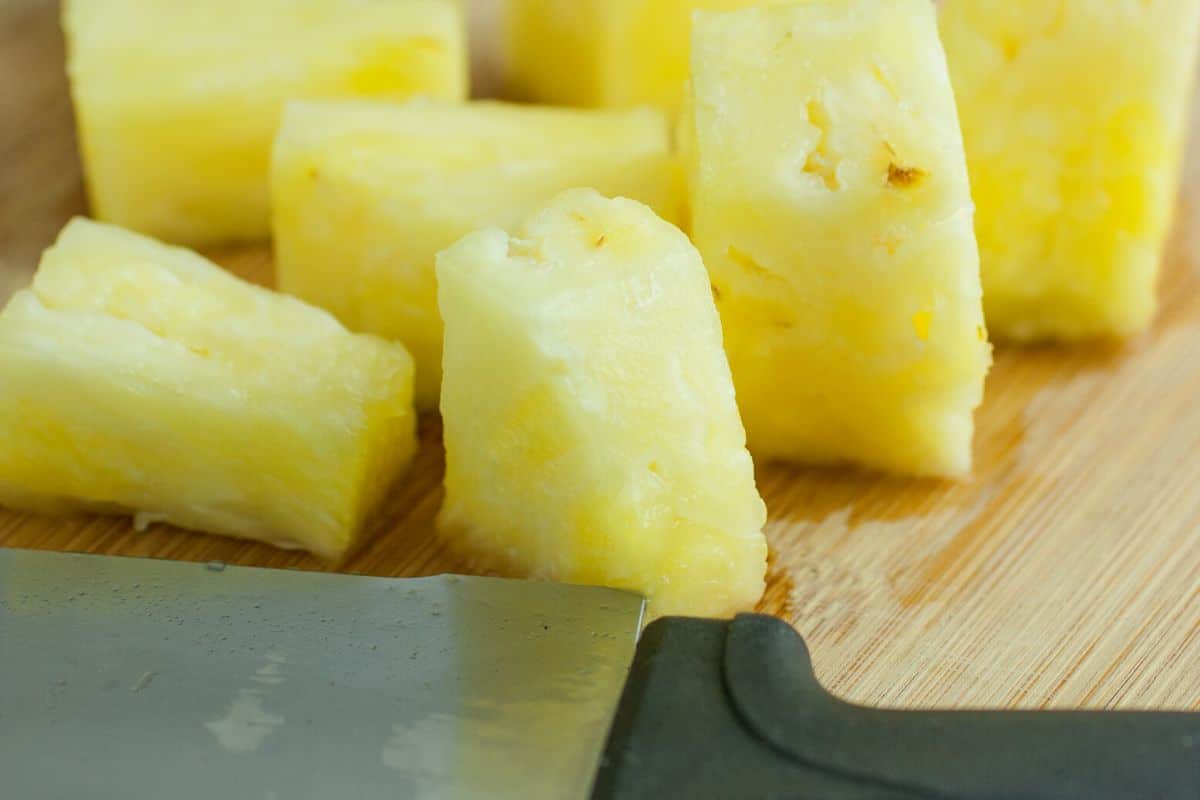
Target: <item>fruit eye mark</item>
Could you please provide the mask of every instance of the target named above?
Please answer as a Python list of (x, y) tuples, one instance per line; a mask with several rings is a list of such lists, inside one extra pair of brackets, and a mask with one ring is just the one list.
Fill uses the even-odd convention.
[(927, 172), (915, 167), (902, 166), (890, 161), (887, 173), (886, 182), (889, 187), (906, 189), (916, 187), (928, 176)]
[(760, 264), (753, 256), (731, 245), (727, 250), (727, 258), (749, 275), (763, 281), (784, 281), (781, 277)]
[(830, 121), (827, 111), (819, 101), (809, 100), (806, 106), (808, 121), (820, 134), (815, 147), (808, 155), (803, 168), (804, 173), (818, 176), (828, 190), (838, 190), (841, 186), (837, 175), (838, 157), (829, 147), (829, 135)]

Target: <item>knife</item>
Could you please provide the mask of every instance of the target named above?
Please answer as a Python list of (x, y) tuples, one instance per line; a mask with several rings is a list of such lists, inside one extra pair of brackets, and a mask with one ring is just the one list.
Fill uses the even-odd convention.
[(838, 701), (817, 684), (804, 643), (789, 625), (768, 617), (745, 614), (732, 621), (662, 618), (642, 631), (643, 599), (610, 589), (471, 577), (391, 579), (0, 549), (0, 797), (13, 798), (308, 800), (312, 798), (575, 798), (614, 799), (705, 798), (824, 800), (1197, 800), (1200, 796), (1200, 714), (1157, 712), (904, 712), (869, 709)]

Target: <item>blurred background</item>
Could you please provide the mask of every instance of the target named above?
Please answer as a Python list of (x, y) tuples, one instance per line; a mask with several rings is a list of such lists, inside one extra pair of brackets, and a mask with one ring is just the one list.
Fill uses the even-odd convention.
[[(53, 241), (64, 221), (73, 215), (86, 212), (64, 65), (63, 41), (59, 21), (59, 0), (0, 0), (0, 237), (0, 304), (28, 282), (43, 249)], [(495, 93), (500, 59), (495, 28), (502, 0), (465, 0), (470, 10), (473, 83), (475, 94), (486, 97)]]

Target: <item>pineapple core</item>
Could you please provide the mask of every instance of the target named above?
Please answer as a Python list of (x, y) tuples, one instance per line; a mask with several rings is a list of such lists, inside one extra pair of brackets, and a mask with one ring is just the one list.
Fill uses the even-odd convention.
[(979, 405), (991, 356), (982, 313), (978, 256), (963, 147), (933, 6), (928, 0), (816, 0), (799, 5), (696, 15), (687, 149), (693, 236), (710, 272), (750, 447), (756, 456), (815, 462), (849, 461), (899, 473), (958, 477), (970, 469), (974, 409)]
[(71, 0), (66, 0), (62, 19), (68, 46), (68, 66), (93, 216), (163, 239), (188, 245), (268, 236), (268, 168), (271, 145), (286, 100), (295, 98), (370, 97), (401, 99), (417, 94), (463, 100), (467, 91), (465, 26), (458, 0)]
[(941, 27), (961, 116), (977, 216), (986, 317), (995, 336), (1013, 340), (1070, 340), (1134, 335), (1148, 327), (1155, 309), (1157, 275), (1175, 203), (1200, 26), (1200, 0), (961, 0), (943, 4)]
[(694, 10), (726, 10), (795, 1), (789, 0), (508, 0), (506, 23), (508, 92), (524, 100), (585, 107), (626, 107), (646, 104), (676, 113), (684, 97), (683, 87), (687, 77), (691, 16)]
[(401, 346), (349, 333), (327, 313), (240, 281), (197, 255), (106, 225), (76, 218), (45, 253), (32, 287), (17, 293), (0, 315), (0, 504), (55, 513), (85, 510), (137, 514), (139, 523), (166, 521), (188, 528), (304, 548), (326, 557), (340, 557), (354, 542), (372, 508), (408, 462), (415, 448), (411, 359)]
[(417, 100), (406, 104), (327, 102), (290, 104), (276, 143), (272, 175), (273, 226), (280, 289), (333, 312), (350, 328), (402, 341), (416, 359), (416, 404), (422, 409), (437, 408), (441, 373), (442, 324), (437, 305), (435, 254), (470, 232), (486, 226), (512, 227), (564, 190), (584, 186), (645, 202), (672, 219), (682, 204), (682, 173), (671, 153), (669, 124), (662, 113), (646, 109), (631, 111), (588, 111), (527, 107), (488, 102), (453, 104)]
[(442, 409), (447, 459), (446, 498), (439, 522), (445, 536), (483, 564), (534, 577), (623, 588), (645, 594), (651, 614), (727, 615), (752, 608), (763, 592), (766, 554), (764, 505), (757, 492), (708, 280), (698, 254), (683, 234), (640, 203), (581, 189), (562, 194), (511, 237), (497, 228), (474, 233), (442, 253), (438, 260), (439, 300), (446, 327)]

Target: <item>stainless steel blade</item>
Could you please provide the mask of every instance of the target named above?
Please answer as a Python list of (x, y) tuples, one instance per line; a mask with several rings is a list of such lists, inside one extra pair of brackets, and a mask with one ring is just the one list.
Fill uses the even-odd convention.
[(587, 795), (640, 630), (642, 598), (612, 590), (482, 578), (383, 579), (95, 556), (0, 550), (0, 796), (7, 798), (121, 798), (304, 800), (308, 798), (569, 798)]

